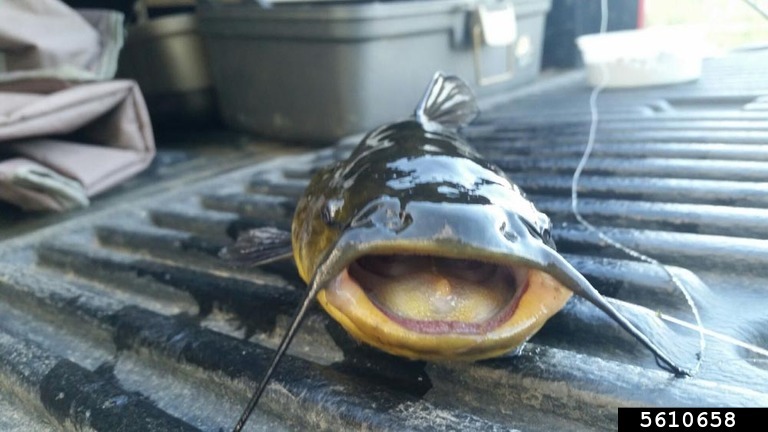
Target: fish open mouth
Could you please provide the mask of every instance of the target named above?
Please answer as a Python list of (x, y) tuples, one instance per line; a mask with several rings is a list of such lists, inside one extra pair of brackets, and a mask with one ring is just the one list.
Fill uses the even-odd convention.
[(320, 303), (354, 337), (393, 354), (414, 358), (433, 360), (446, 358), (475, 359), (490, 357), (512, 350), (530, 337), (547, 319), (564, 305), (571, 293), (558, 282), (542, 271), (520, 265), (510, 265), (474, 260), (422, 255), (366, 255), (349, 264), (318, 296)]
[(483, 334), (497, 327), (511, 316), (527, 283), (527, 270), (521, 267), (511, 268), (481, 261), (412, 255), (372, 255), (356, 260), (347, 270), (351, 279), (361, 287), (375, 306), (396, 323), (413, 331), (430, 334), (456, 333), (461, 334)]

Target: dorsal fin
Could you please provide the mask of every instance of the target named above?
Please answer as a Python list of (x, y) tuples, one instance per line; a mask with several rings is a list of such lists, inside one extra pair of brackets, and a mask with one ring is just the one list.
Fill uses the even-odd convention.
[(418, 106), (415, 113), (417, 120), (423, 124), (436, 123), (448, 128), (455, 129), (468, 125), (479, 113), (474, 94), (470, 88), (463, 80), (456, 76), (446, 75), (438, 71), (434, 76), (424, 96)]

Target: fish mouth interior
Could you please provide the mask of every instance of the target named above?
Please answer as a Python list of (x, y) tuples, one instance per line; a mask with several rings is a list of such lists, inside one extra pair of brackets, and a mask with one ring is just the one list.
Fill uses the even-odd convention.
[(356, 260), (347, 267), (345, 283), (357, 285), (365, 294), (373, 305), (391, 320), (406, 329), (423, 334), (484, 334), (504, 324), (514, 313), (520, 299), (526, 289), (528, 281), (528, 271), (525, 267), (504, 265), (476, 260), (419, 255), (366, 255)]

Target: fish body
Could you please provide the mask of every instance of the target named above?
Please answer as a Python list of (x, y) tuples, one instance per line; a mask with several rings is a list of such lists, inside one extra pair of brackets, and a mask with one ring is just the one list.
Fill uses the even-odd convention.
[(472, 92), (460, 78), (436, 74), (412, 118), (377, 128), (366, 135), (347, 159), (322, 170), (314, 176), (298, 204), (289, 234), (269, 227), (246, 232), (223, 254), (229, 258), (254, 264), (292, 256), (300, 274), (309, 287), (263, 379), (234, 430), (240, 430), (257, 403), (282, 355), (286, 350), (314, 299), (357, 340), (396, 355), (421, 360), (475, 360), (502, 355), (519, 347), (574, 295), (584, 298), (605, 313), (652, 352), (659, 365), (679, 376), (688, 374), (668, 353), (677, 350), (674, 337), (658, 337), (652, 341), (645, 333), (658, 336), (661, 327), (650, 311), (644, 313), (605, 298), (557, 252), (550, 236), (551, 222), (500, 169), (482, 158), (457, 132), (479, 113)]

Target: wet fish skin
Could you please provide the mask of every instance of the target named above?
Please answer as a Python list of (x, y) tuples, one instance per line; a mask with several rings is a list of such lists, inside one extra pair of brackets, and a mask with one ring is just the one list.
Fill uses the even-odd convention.
[[(551, 224), (547, 216), (537, 210), (520, 189), (497, 167), (486, 161), (456, 132), (474, 119), (478, 111), (471, 91), (460, 79), (437, 73), (412, 119), (378, 127), (368, 134), (346, 160), (319, 171), (313, 178), (297, 206), (290, 235), (294, 260), (301, 276), (308, 283), (308, 290), (268, 369), (234, 430), (240, 430), (258, 401), (280, 359), (287, 349), (312, 301), (317, 297), (323, 307), (355, 337), (395, 354), (427, 359), (452, 358), (476, 359), (499, 355), (516, 348), (541, 327), (546, 319), (562, 307), (572, 292), (598, 307), (651, 351), (660, 365), (679, 376), (688, 374), (666, 352), (673, 348), (668, 344), (662, 349), (643, 333), (648, 316), (628, 310), (619, 311), (620, 303), (608, 301), (557, 252), (550, 236)], [(497, 344), (492, 339), (482, 353), (470, 352), (471, 347), (437, 352), (416, 353), (376, 342), (383, 337), (364, 332), (331, 302), (325, 292), (357, 259), (370, 255), (399, 255), (403, 254), (474, 260), (506, 266), (522, 266), (547, 278), (542, 286), (550, 284), (556, 298), (563, 289), (570, 293), (551, 302), (554, 308), (539, 316), (531, 315), (532, 324), (516, 339)], [(247, 261), (252, 255), (257, 261), (286, 252), (288, 235), (275, 236), (287, 241), (263, 241), (267, 235), (245, 234), (229, 252), (231, 258)], [(532, 310), (544, 296), (533, 300)], [(430, 333), (423, 340), (435, 339)]]
[[(356, 338), (393, 354), (416, 359), (476, 359), (496, 356), (513, 350), (526, 340), (553, 314), (563, 306), (570, 293), (543, 274), (530, 279), (543, 282), (553, 289), (546, 295), (552, 299), (522, 311), (517, 320), (527, 322), (503, 334), (490, 332), (475, 336), (445, 337), (445, 349), (426, 340), (436, 339), (434, 334), (393, 336), (402, 331), (382, 317), (374, 323), (375, 307), (367, 308), (370, 320), (358, 314), (356, 323), (335, 305), (325, 289), (357, 259), (367, 255), (419, 255), (480, 261), (508, 267), (520, 266), (547, 273), (547, 253), (554, 245), (549, 235), (551, 225), (547, 216), (537, 210), (524, 194), (499, 168), (483, 159), (452, 127), (410, 119), (377, 128), (366, 136), (348, 159), (323, 170), (314, 177), (297, 207), (292, 230), (294, 258), (302, 277), (308, 282), (313, 280), (322, 287), (318, 296), (321, 305)], [(538, 296), (535, 300), (527, 299), (524, 303), (543, 301), (544, 294), (526, 293), (522, 296)], [(412, 343), (405, 341), (406, 337), (412, 339), (424, 338), (425, 347), (417, 347), (421, 342)], [(375, 332), (362, 330), (361, 326), (378, 328)], [(531, 293), (539, 288), (528, 284)]]

